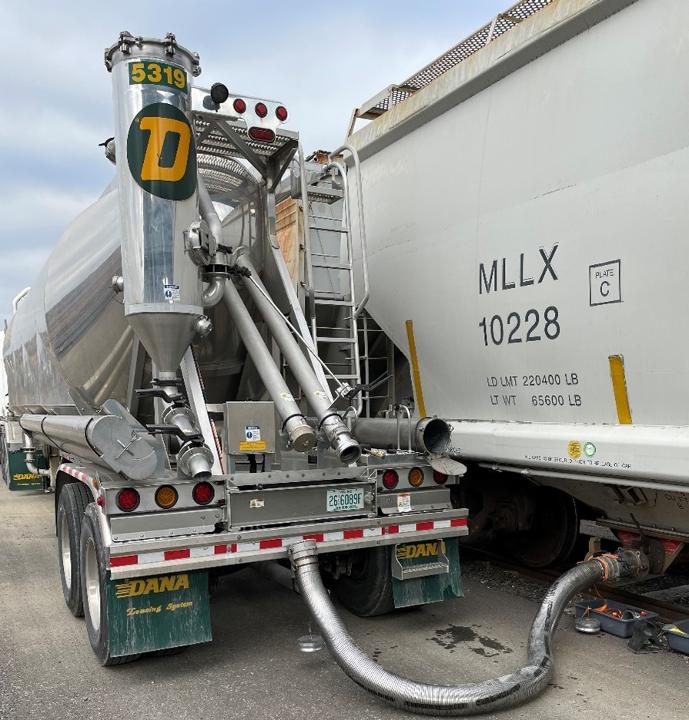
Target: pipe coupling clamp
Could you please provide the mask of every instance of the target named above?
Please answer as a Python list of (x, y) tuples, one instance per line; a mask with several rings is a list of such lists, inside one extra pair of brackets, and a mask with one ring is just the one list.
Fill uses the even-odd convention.
[(305, 540), (292, 544), (288, 548), (288, 554), (292, 565), (293, 571), (311, 565), (318, 565), (318, 559), (316, 542), (313, 540)]

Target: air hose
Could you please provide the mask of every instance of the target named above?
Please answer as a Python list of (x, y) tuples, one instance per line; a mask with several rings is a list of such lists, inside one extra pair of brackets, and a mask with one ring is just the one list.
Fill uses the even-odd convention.
[(551, 644), (553, 634), (563, 610), (575, 594), (600, 581), (638, 574), (638, 559), (635, 554), (605, 555), (583, 562), (562, 575), (549, 589), (534, 619), (529, 636), (527, 663), (513, 673), (478, 683), (453, 686), (433, 685), (407, 679), (387, 671), (363, 653), (353, 642), (332, 603), (321, 579), (315, 542), (310, 540), (291, 545), (290, 555), (298, 586), (312, 616), (336, 661), (348, 676), (362, 687), (398, 708), (414, 713), (439, 716), (459, 716), (481, 714), (516, 706), (532, 699), (542, 692), (551, 680), (554, 668)]

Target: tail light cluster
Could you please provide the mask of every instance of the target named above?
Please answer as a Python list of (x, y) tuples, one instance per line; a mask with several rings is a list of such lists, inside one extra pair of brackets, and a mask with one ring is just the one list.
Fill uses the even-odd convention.
[[(243, 115), (247, 109), (247, 104), (245, 100), (241, 98), (235, 98), (232, 103), (234, 111), (239, 115)], [(254, 107), (255, 114), (260, 118), (266, 118), (268, 114), (268, 107), (264, 102), (258, 101)], [(275, 108), (275, 117), (281, 122), (285, 122), (288, 117), (288, 112), (285, 106), (280, 105)]]
[[(139, 492), (133, 488), (122, 488), (117, 494), (115, 499), (117, 507), (123, 512), (132, 512), (139, 507), (141, 498)], [(179, 494), (176, 488), (170, 485), (160, 485), (155, 492), (154, 499), (157, 506), (165, 510), (173, 508), (179, 502)], [(210, 482), (200, 481), (194, 485), (191, 493), (193, 501), (198, 505), (204, 506), (210, 504), (215, 496), (215, 488)]]
[[(413, 467), (408, 471), (407, 478), (410, 486), (416, 488), (420, 487), (424, 483), (425, 477), (423, 469), (418, 467)], [(396, 488), (399, 482), (399, 473), (393, 469), (388, 469), (383, 472), (382, 479), (382, 483), (385, 489), (392, 490)], [(446, 484), (449, 475), (433, 470), (433, 479), (436, 484), (441, 485)]]

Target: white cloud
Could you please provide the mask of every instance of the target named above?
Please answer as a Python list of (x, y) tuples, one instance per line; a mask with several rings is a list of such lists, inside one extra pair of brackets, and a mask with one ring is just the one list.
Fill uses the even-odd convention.
[[(36, 184), (31, 186), (25, 185), (5, 187), (2, 191), (3, 200), (2, 217), (2, 233), (10, 242), (5, 242), (2, 251), (3, 263), (20, 248), (19, 253), (31, 252), (31, 247), (56, 244), (60, 232), (98, 196), (99, 192), (76, 192), (55, 187)], [(41, 237), (46, 231), (53, 232), (53, 237)]]

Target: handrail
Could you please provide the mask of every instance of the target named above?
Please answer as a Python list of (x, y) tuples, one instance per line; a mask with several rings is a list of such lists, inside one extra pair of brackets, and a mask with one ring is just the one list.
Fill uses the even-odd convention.
[(20, 301), (28, 294), (31, 288), (29, 287), (25, 287), (13, 298), (12, 303), (12, 314), (15, 314)]
[(346, 151), (350, 153), (353, 159), (356, 177), (357, 191), (357, 198), (359, 222), (359, 236), (361, 249), (362, 263), (362, 270), (364, 286), (364, 293), (362, 298), (357, 306), (356, 302), (353, 311), (353, 317), (356, 318), (361, 314), (368, 302), (370, 293), (368, 269), (368, 251), (364, 215), (363, 194), (359, 156), (355, 148), (348, 144), (343, 144), (329, 155), (330, 159), (334, 162), (336, 157)]
[(300, 178), (304, 243), (305, 265), (306, 272), (305, 283), (309, 297), (309, 306), (312, 319), (311, 324), (312, 328), (313, 342), (316, 343), (316, 332), (313, 320), (315, 317), (314, 304), (313, 271), (311, 252), (311, 244), (309, 214), (309, 205), (304, 156), (301, 141), (298, 145), (298, 157)]

